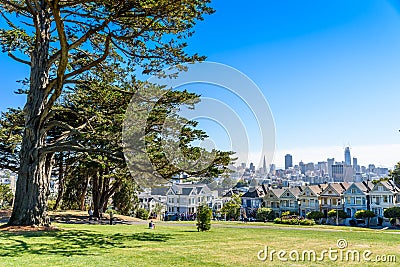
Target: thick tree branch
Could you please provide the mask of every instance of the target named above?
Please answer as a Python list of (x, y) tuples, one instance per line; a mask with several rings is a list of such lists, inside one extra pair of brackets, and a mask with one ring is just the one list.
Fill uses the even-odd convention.
[(32, 64), (28, 61), (24, 60), (17, 57), (13, 54), (10, 52), (8, 52), (8, 56), (14, 60), (16, 61), (27, 65), (29, 66)]

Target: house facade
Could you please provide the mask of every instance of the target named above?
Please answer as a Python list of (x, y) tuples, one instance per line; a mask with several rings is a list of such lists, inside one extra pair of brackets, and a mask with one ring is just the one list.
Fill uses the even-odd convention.
[(256, 187), (254, 187), (250, 188), (245, 194), (241, 196), (242, 204), (242, 212), (246, 212), (246, 216), (255, 218), (255, 214), (258, 208), (261, 208), (263, 205), (263, 200), (267, 190), (266, 189), (264, 185)]
[(319, 195), (322, 191), (323, 190), (321, 186), (315, 185), (311, 185), (313, 186), (305, 186), (301, 188), (300, 193), (298, 196), (298, 200), (300, 201), (300, 215), (304, 217), (306, 217), (307, 213), (314, 211), (320, 211), (319, 199)]
[(215, 197), (212, 192), (207, 185), (203, 184), (173, 184), (168, 190), (166, 195), (167, 197), (166, 210), (167, 214), (181, 214), (186, 217), (197, 212), (197, 208), (201, 203), (205, 203), (211, 207)]
[(320, 206), (320, 210), (324, 213), (325, 217), (327, 217), (329, 211), (334, 209), (337, 210), (343, 210), (343, 203), (342, 199), (343, 197), (343, 193), (349, 188), (351, 184), (349, 183), (344, 182), (341, 182), (337, 183), (331, 183), (327, 184), (320, 194), (319, 200)]
[(354, 218), (355, 213), (360, 210), (366, 210), (370, 209), (369, 193), (373, 184), (370, 182), (360, 182), (351, 184), (349, 188), (343, 193), (344, 210), (349, 218)]
[[(399, 190), (391, 181), (380, 181), (373, 186), (369, 194), (370, 202), (371, 200), (370, 206), (370, 210), (374, 212), (378, 217), (383, 217), (384, 209), (392, 207), (396, 205), (396, 201), (398, 200)], [(398, 201), (397, 204), (400, 204)]]

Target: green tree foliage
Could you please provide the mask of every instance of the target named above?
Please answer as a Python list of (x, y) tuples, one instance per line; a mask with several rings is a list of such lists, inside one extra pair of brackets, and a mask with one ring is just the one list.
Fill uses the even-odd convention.
[(229, 189), (235, 186), (236, 184), (236, 180), (230, 177), (226, 177), (222, 180), (221, 185), (221, 187), (224, 189)]
[(118, 190), (114, 193), (113, 198), (113, 203), (115, 208), (120, 214), (125, 215), (131, 215), (136, 209), (138, 204), (137, 191), (137, 187), (134, 182), (130, 179), (124, 179)]
[(309, 219), (314, 219), (312, 220), (317, 221), (325, 217), (323, 213), (319, 211), (312, 211), (308, 213), (307, 212), (306, 217)]
[(281, 213), (281, 217), (289, 217), (295, 215), (299, 215), (295, 212), (293, 211), (285, 211)]
[(370, 222), (370, 218), (372, 218), (376, 216), (373, 211), (367, 210), (360, 210), (356, 212), (354, 216), (357, 219), (367, 219), (367, 226), (369, 227)]
[(210, 207), (206, 204), (202, 204), (197, 207), (197, 221), (196, 223), (198, 231), (207, 231), (211, 229), (211, 223), (212, 211)]
[[(9, 222), (10, 225), (47, 225), (49, 221), (47, 214), (47, 205), (48, 187), (55, 153), (63, 151), (93, 151), (93, 147), (78, 146), (70, 142), (71, 136), (80, 135), (83, 129), (64, 120), (58, 120), (54, 108), (62, 96), (67, 86), (73, 87), (84, 82), (101, 81), (106, 74), (112, 77), (118, 75), (119, 66), (132, 73), (154, 74), (168, 66), (172, 66), (187, 62), (201, 61), (205, 58), (196, 54), (190, 55), (184, 51), (187, 46), (186, 39), (192, 36), (194, 26), (204, 15), (213, 13), (208, 0), (171, 1), (167, 0), (151, 1), (122, 0), (106, 1), (44, 1), (0, 0), (0, 9), (3, 28), (0, 31), (0, 50), (19, 63), (26, 65), (30, 68), (30, 76), (28, 82), (27, 101), (25, 106), (23, 132), (19, 155), (19, 168), (23, 170), (19, 172), (13, 212)], [(56, 128), (60, 129), (63, 134), (57, 139), (50, 139), (48, 134)]]
[(397, 163), (394, 170), (390, 171), (389, 177), (393, 180), (396, 185), (396, 186), (400, 187), (400, 162), (398, 163)]
[(230, 219), (237, 220), (238, 220), (240, 216), (241, 200), (240, 196), (238, 195), (232, 195), (231, 199), (226, 203), (224, 205), (221, 210), (221, 214), (223, 214), (225, 215), (227, 220), (232, 220)]
[(0, 208), (5, 208), (10, 207), (11, 203), (12, 205), (13, 197), (14, 197), (10, 186), (5, 184), (0, 184)]
[(275, 215), (274, 211), (270, 208), (259, 208), (257, 211), (256, 215), (256, 219), (260, 221), (271, 221), (275, 219)]
[(384, 210), (384, 217), (389, 218), (400, 218), (400, 207), (390, 207), (392, 208), (388, 208)]
[(18, 108), (11, 108), (6, 112), (1, 112), (0, 125), (0, 169), (7, 169), (12, 171), (17, 172), (19, 168), (19, 159), (18, 155), (20, 150), (20, 146), (22, 141), (23, 130), (24, 120), (24, 116), (22, 110)]
[(136, 218), (138, 218), (143, 220), (147, 220), (149, 217), (149, 211), (143, 208), (139, 208), (136, 212)]
[[(338, 216), (340, 219), (344, 219), (347, 218), (347, 213), (342, 210), (338, 210)], [(333, 209), (328, 212), (328, 217), (335, 217), (337, 216), (337, 212), (336, 209)]]

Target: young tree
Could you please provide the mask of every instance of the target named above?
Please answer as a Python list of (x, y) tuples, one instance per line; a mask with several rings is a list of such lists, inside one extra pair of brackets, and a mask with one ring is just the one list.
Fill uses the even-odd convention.
[(224, 205), (221, 210), (221, 214), (223, 214), (225, 215), (227, 219), (231, 219), (238, 220), (240, 216), (241, 203), (241, 199), (239, 195), (232, 195), (231, 200), (230, 200), (226, 203)]
[(384, 210), (384, 217), (389, 218), (393, 218), (397, 219), (400, 218), (400, 207), (390, 207), (392, 208), (388, 208)]
[(197, 223), (196, 223), (198, 231), (207, 231), (211, 229), (211, 223), (212, 211), (210, 207), (206, 204), (201, 204), (201, 205), (197, 207)]
[(390, 172), (389, 177), (394, 180), (393, 181), (396, 185), (396, 186), (400, 187), (400, 162), (396, 164), (395, 169)]
[[(167, 66), (175, 65), (184, 62), (191, 62), (204, 59), (197, 55), (190, 56), (183, 51), (187, 44), (183, 41), (193, 34), (192, 28), (198, 20), (202, 20), (204, 14), (209, 14), (214, 11), (208, 7), (209, 0), (172, 1), (168, 0), (150, 1), (116, 0), (87, 1), (75, 0), (68, 1), (52, 0), (29, 1), (15, 0), (0, 0), (0, 12), (8, 27), (0, 30), (0, 44), (3, 51), (13, 59), (30, 67), (29, 87), (26, 104), (24, 108), (24, 128), (19, 158), (18, 180), (14, 206), (9, 225), (45, 225), (49, 223), (46, 206), (49, 182), (54, 153), (69, 150), (85, 151), (84, 148), (76, 146), (68, 140), (69, 135), (76, 132), (76, 128), (62, 121), (55, 121), (53, 107), (61, 95), (66, 84), (75, 85), (94, 77), (92, 70), (99, 70), (113, 72), (113, 64), (119, 62), (132, 70), (140, 69), (146, 74), (155, 73)], [(56, 126), (65, 130), (64, 138), (50, 143), (47, 137), (49, 132)]]
[(369, 227), (370, 223), (370, 219), (376, 216), (373, 211), (367, 210), (360, 210), (356, 212), (354, 216), (357, 219), (367, 219), (367, 227)]
[(256, 219), (260, 221), (273, 221), (275, 219), (275, 215), (274, 211), (270, 208), (259, 208), (257, 211), (256, 215)]
[[(347, 218), (347, 214), (346, 212), (342, 210), (338, 210), (338, 216), (340, 219), (344, 219)], [(334, 209), (330, 210), (328, 213), (328, 217), (336, 217), (337, 215), (337, 211)]]
[(307, 219), (313, 219), (314, 221), (318, 221), (323, 218), (325, 217), (323, 213), (324, 212), (316, 211), (312, 211), (306, 214)]

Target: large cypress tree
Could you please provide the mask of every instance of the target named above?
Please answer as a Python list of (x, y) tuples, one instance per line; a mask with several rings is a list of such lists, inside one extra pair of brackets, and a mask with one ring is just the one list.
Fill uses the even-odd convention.
[[(204, 59), (196, 55), (189, 55), (184, 52), (186, 38), (193, 34), (192, 28), (198, 20), (202, 20), (204, 14), (212, 13), (212, 9), (208, 7), (209, 0), (202, 1), (196, 0), (105, 0), (93, 1), (71, 0), (0, 0), (0, 9), (2, 17), (7, 24), (7, 28), (0, 30), (0, 42), (2, 50), (15, 60), (30, 67), (29, 87), (26, 104), (24, 108), (24, 126), (19, 158), (18, 179), (14, 206), (9, 225), (44, 225), (49, 224), (46, 207), (49, 181), (53, 163), (54, 153), (77, 148), (68, 140), (69, 134), (76, 133), (77, 128), (62, 121), (55, 120), (53, 107), (62, 94), (66, 84), (74, 85), (88, 78), (94, 69), (113, 71), (113, 64), (120, 63), (129, 69), (151, 74), (157, 72), (166, 66), (186, 62), (191, 62)], [(64, 138), (52, 141), (48, 139), (48, 133), (55, 127), (64, 128)]]

